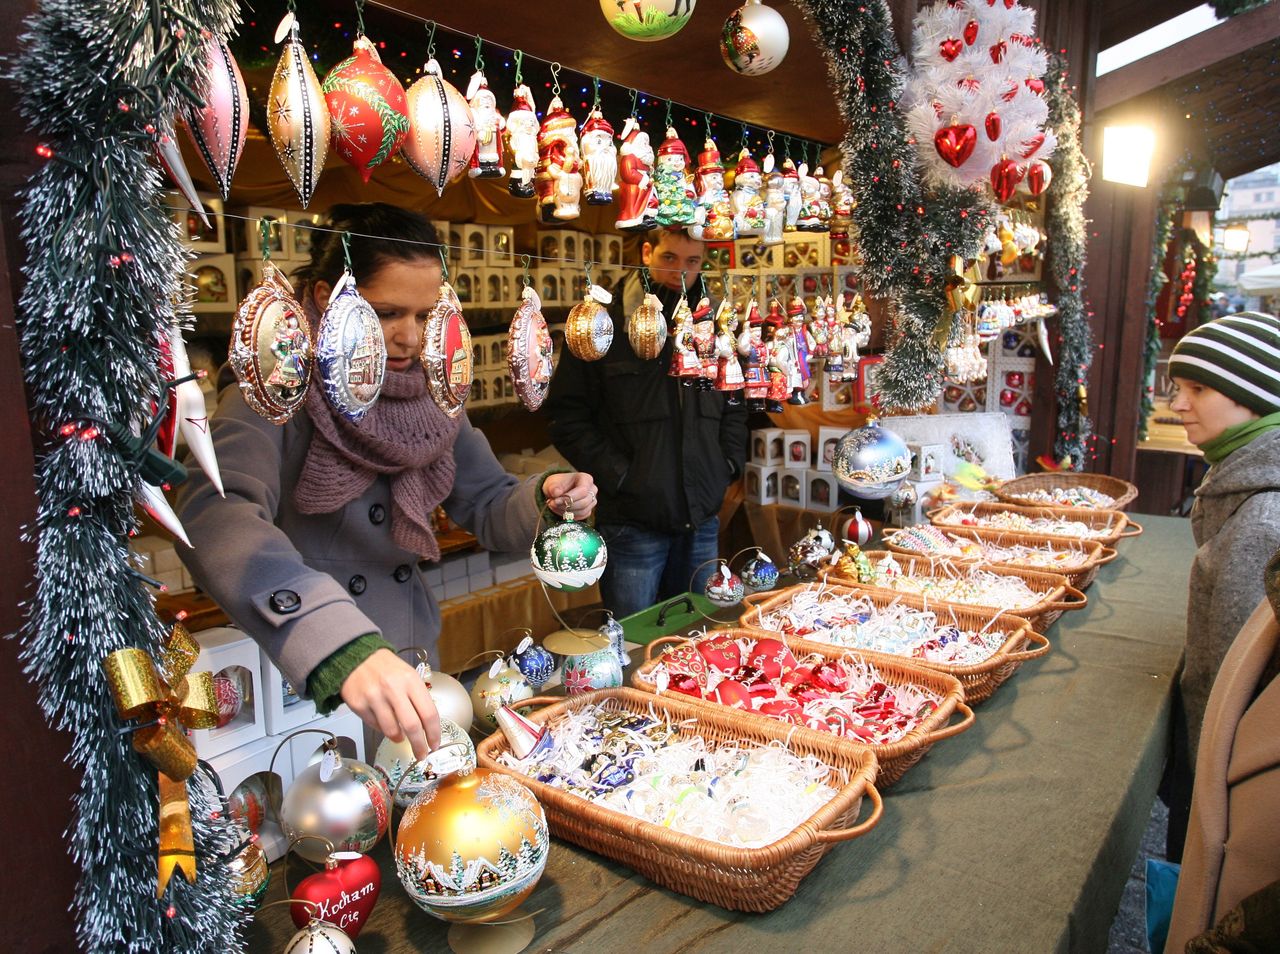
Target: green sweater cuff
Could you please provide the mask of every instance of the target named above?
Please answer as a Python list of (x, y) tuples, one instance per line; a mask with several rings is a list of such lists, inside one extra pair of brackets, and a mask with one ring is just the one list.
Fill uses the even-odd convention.
[(326, 715), (338, 708), (342, 704), (341, 687), (352, 671), (378, 650), (385, 648), (395, 653), (395, 647), (376, 633), (369, 633), (356, 638), (331, 654), (313, 669), (307, 680), (307, 695), (314, 701), (319, 714)]

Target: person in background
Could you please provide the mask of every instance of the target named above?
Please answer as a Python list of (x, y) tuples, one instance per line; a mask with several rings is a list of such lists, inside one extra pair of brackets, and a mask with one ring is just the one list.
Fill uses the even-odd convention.
[(425, 217), (393, 206), (373, 203), (333, 207), (326, 232), (313, 243), (311, 262), (296, 273), (298, 296), (314, 333), (344, 266), (342, 232), (350, 233), (350, 259), (359, 290), (380, 318), (387, 354), (387, 372), (378, 401), (357, 426), (329, 406), (318, 374), (313, 376), (304, 406), (282, 427), (269, 422), (249, 409), (228, 366), (220, 372), (220, 400), (211, 427), (227, 497), (221, 499), (201, 470), (188, 462), (191, 477), (178, 490), (177, 511), (195, 548), (178, 548), (196, 583), (243, 629), (265, 648), (292, 686), (303, 687), (323, 714), (345, 702), (367, 724), (366, 739), (376, 744), (373, 728), (397, 742), (407, 737), (419, 759), (440, 742), (438, 716), (422, 678), (395, 650), (423, 646), (439, 665), (440, 611), (419, 571), (419, 559), (438, 560), (441, 554), (429, 519), (437, 504), (490, 550), (527, 550), (541, 507), (590, 515), (595, 502), (595, 486), (587, 473), (549, 473), (521, 482), (500, 467), (485, 438), (464, 416), (451, 420), (431, 399), (419, 353), (424, 327), (443, 280), (438, 235)]
[(1176, 390), (1169, 407), (1181, 416), (1188, 441), (1201, 449), (1210, 468), (1195, 494), (1190, 526), (1198, 548), (1191, 568), (1184, 661), (1179, 684), (1180, 713), (1175, 710), (1173, 759), (1169, 779), (1170, 826), (1168, 848), (1170, 861), (1179, 858), (1190, 806), (1190, 789), (1205, 707), (1219, 667), (1241, 626), (1263, 596), (1261, 570), (1270, 556), (1280, 547), (1280, 322), (1272, 315), (1245, 313), (1208, 322), (1184, 336), (1174, 348), (1167, 368)]
[[(596, 474), (600, 490), (597, 525), (610, 551), (600, 586), (604, 605), (620, 618), (692, 588), (699, 592), (713, 569), (708, 563), (718, 554), (719, 511), (728, 485), (742, 474), (747, 445), (746, 405), (728, 406), (726, 393), (688, 388), (669, 374), (674, 342), (670, 335), (659, 358), (647, 361), (636, 357), (625, 333), (627, 318), (641, 302), (646, 288), (638, 270), (629, 270), (610, 307), (616, 331), (609, 351), (600, 361), (586, 362), (563, 350), (545, 405), (552, 441), (571, 464)], [(653, 232), (641, 247), (641, 261), (669, 324), (682, 293), (694, 309), (704, 294), (701, 276), (704, 244), (681, 230)]]

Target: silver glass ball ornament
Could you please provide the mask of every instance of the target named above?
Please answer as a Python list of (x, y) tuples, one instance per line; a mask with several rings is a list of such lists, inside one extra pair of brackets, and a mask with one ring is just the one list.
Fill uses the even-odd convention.
[[(364, 762), (341, 756), (335, 746), (327, 745), (323, 756), (299, 772), (285, 794), (280, 812), (284, 833), (289, 840), (302, 839), (293, 847), (297, 853), (308, 860), (323, 864), (331, 850), (368, 852), (386, 832), (389, 818), (390, 794), (382, 774)], [(332, 843), (332, 848), (322, 843), (326, 839)]]
[[(397, 807), (405, 809), (419, 793), (433, 789), (439, 783), (439, 777), (428, 765), (415, 759), (411, 744), (407, 738), (397, 743), (384, 737), (377, 749), (373, 765), (383, 776)], [(455, 722), (442, 716), (440, 720), (441, 747), (448, 745), (458, 745), (465, 754), (463, 760), (468, 770), (475, 768), (477, 761), (474, 745), (464, 729)], [(407, 771), (408, 777), (401, 781)]]
[(876, 420), (870, 420), (865, 426), (848, 431), (837, 443), (832, 462), (832, 468), (839, 484), (851, 493), (864, 499), (882, 499), (889, 496), (903, 483), (910, 471), (911, 454), (905, 442), (896, 434), (880, 426)]

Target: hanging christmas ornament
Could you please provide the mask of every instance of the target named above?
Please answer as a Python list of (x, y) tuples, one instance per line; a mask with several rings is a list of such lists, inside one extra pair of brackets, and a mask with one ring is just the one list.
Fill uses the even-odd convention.
[(518, 760), (522, 761), (550, 746), (553, 740), (550, 732), (546, 726), (541, 726), (507, 706), (501, 706), (497, 713), (497, 724), (507, 741), (513, 756)]
[(201, 202), (182, 156), (171, 126), (167, 126), (156, 135), (156, 154), (166, 172), (190, 206), (198, 215), (207, 230), (212, 230), (213, 227)]
[(762, 179), (760, 169), (748, 150), (744, 147), (741, 151), (735, 174), (732, 197), (735, 231), (739, 237), (757, 236), (763, 234), (766, 212), (761, 192)]
[(704, 587), (704, 595), (712, 602), (719, 606), (734, 606), (740, 603), (745, 593), (744, 583), (738, 575), (733, 573), (726, 561), (719, 561), (718, 565)]
[(599, 360), (608, 352), (613, 340), (614, 328), (612, 320), (605, 307), (612, 302), (612, 294), (592, 283), (583, 299), (570, 310), (565, 323), (565, 344), (575, 356), (584, 361)]
[(613, 128), (603, 116), (597, 103), (582, 128), (580, 136), (580, 151), (584, 168), (585, 192), (586, 202), (591, 205), (605, 205), (613, 202), (613, 192), (617, 190), (618, 157)]
[(976, 130), (971, 124), (947, 126), (936, 131), (934, 135), (934, 143), (937, 153), (950, 165), (957, 168), (963, 165), (972, 154), (977, 142)]
[(621, 686), (623, 681), (622, 665), (616, 652), (611, 646), (586, 653), (566, 656), (561, 669), (561, 677), (567, 694), (574, 695), (596, 690)]
[[(762, 167), (765, 185), (764, 194), (765, 222), (761, 244), (766, 247), (776, 246), (782, 244), (785, 229), (788, 198), (786, 192), (786, 180), (780, 168), (776, 167), (774, 155), (771, 153), (766, 156)], [(814, 179), (815, 193), (817, 184)]]
[(708, 137), (698, 158), (696, 184), (700, 217), (699, 224), (690, 230), (691, 236), (706, 241), (724, 241), (735, 239), (732, 202), (725, 186), (724, 170), (716, 143)]
[(856, 496), (866, 499), (882, 499), (890, 494), (905, 480), (911, 465), (911, 454), (904, 441), (897, 434), (881, 427), (876, 419), (870, 419), (865, 426), (848, 431), (837, 443), (833, 457), (832, 468), (839, 484)]
[(503, 156), (502, 135), (506, 122), (497, 108), (495, 96), (489, 88), (486, 77), (481, 69), (477, 69), (469, 81), (466, 96), (476, 130), (476, 146), (469, 164), (468, 175), (473, 178), (500, 178), (507, 172), (502, 164)]
[(243, 702), (243, 696), (238, 683), (235, 679), (222, 675), (214, 676), (213, 683), (214, 695), (216, 706), (216, 717), (215, 728), (221, 728), (231, 723), (242, 712)]
[(480, 674), (473, 685), (470, 696), (474, 712), (474, 724), (479, 730), (488, 733), (497, 727), (496, 712), (501, 706), (514, 704), (533, 697), (533, 690), (521, 671), (508, 660), (499, 655), (485, 672)]
[[(397, 807), (405, 809), (419, 793), (433, 789), (439, 781), (439, 775), (433, 770), (430, 759), (416, 760), (410, 743), (406, 737), (397, 743), (384, 736), (375, 753), (374, 766), (382, 775)], [(452, 744), (469, 771), (477, 765), (474, 746), (466, 732), (459, 724), (446, 717), (440, 716), (440, 750)]]
[(390, 794), (381, 775), (366, 763), (341, 756), (332, 740), (325, 747), (321, 758), (298, 773), (285, 794), (280, 811), (281, 824), (290, 842), (299, 839), (294, 849), (300, 856), (317, 863), (324, 862), (328, 854), (322, 843), (326, 839), (339, 851), (368, 852), (387, 830)]
[(339, 927), (313, 918), (306, 927), (296, 933), (286, 946), (282, 954), (356, 954), (355, 944)]
[(317, 346), (317, 361), (326, 396), (332, 407), (353, 423), (359, 423), (377, 400), (385, 377), (387, 357), (385, 341), (378, 315), (357, 290), (356, 281), (349, 271), (345, 271), (333, 289), (320, 323)]
[(450, 418), (458, 417), (470, 392), (473, 374), (471, 335), (461, 310), (461, 304), (448, 278), (447, 268), (445, 278), (440, 287), (436, 303), (430, 313), (422, 336), (420, 358), (426, 373), (428, 388), (434, 402)]
[[(171, 412), (176, 419), (177, 425), (194, 457), (220, 496), (225, 496), (208, 420), (204, 394), (197, 380), (185, 380), (171, 389)], [(193, 374), (181, 329), (175, 325), (170, 328), (169, 351), (174, 379), (188, 378)]]
[(406, 94), (399, 80), (382, 62), (373, 42), (361, 33), (355, 38), (352, 56), (340, 62), (326, 75), (321, 86), (330, 115), (331, 148), (343, 159), (356, 168), (366, 184), (374, 168), (387, 162), (401, 147), (410, 130)]
[(610, 647), (618, 658), (620, 665), (625, 668), (630, 662), (625, 645), (625, 630), (623, 626), (613, 615), (611, 611), (605, 610), (606, 620), (596, 631), (608, 640)]
[(580, 213), (580, 199), (583, 180), (576, 135), (576, 122), (564, 106), (559, 96), (555, 94), (549, 105), (538, 134), (538, 162), (536, 167), (534, 186), (538, 201), (539, 219), (545, 224), (577, 218)]
[(512, 155), (513, 167), (508, 188), (511, 195), (520, 198), (532, 198), (534, 194), (533, 183), (538, 159), (537, 138), (540, 125), (535, 109), (531, 90), (517, 80), (517, 85), (513, 94), (513, 104), (506, 121), (506, 133), (508, 145)]
[(266, 772), (259, 772), (240, 783), (227, 798), (228, 815), (236, 822), (247, 829), (253, 834), (258, 834), (269, 810), (270, 800), (265, 781), (267, 777)]
[(756, 554), (747, 561), (741, 572), (741, 578), (745, 589), (750, 592), (758, 592), (771, 590), (777, 583), (779, 573), (777, 567), (769, 556), (762, 550), (757, 549)]
[(601, 11), (609, 24), (615, 31), (628, 39), (647, 42), (665, 39), (676, 34), (686, 25), (694, 10), (697, 0), (619, 0), (600, 0)]
[(1052, 170), (1049, 164), (1041, 159), (1034, 159), (1026, 167), (1025, 177), (1018, 184), (1019, 190), (1024, 189), (1033, 196), (1039, 196), (1047, 189), (1052, 179)]
[(831, 533), (819, 524), (789, 548), (788, 555), (788, 568), (794, 574), (817, 571), (821, 566), (829, 562), (835, 550), (836, 545)]
[(657, 151), (656, 168), (654, 181), (658, 204), (656, 219), (658, 225), (664, 227), (687, 226), (695, 223), (696, 197), (692, 184), (692, 177), (688, 170), (689, 156), (687, 149), (673, 127), (668, 126), (664, 140)]
[(160, 488), (139, 480), (135, 488), (135, 499), (152, 519), (184, 543), (189, 548), (193, 547), (180, 520)]
[(248, 907), (254, 910), (261, 903), (270, 882), (270, 872), (265, 853), (256, 840), (248, 840), (227, 864), (227, 868), (232, 893)]
[(636, 116), (632, 115), (625, 121), (621, 134), (622, 143), (619, 153), (619, 174), (618, 217), (614, 225), (621, 231), (644, 231), (656, 227), (657, 202), (653, 180), (655, 155), (647, 132), (641, 130)]
[(330, 115), (321, 87), (306, 50), (300, 39), (297, 21), (292, 13), (287, 13), (276, 31), (276, 42), (286, 41), (271, 83), (267, 112), (269, 130), (273, 145), (304, 209), (308, 206), (327, 158), (330, 135)]
[(232, 179), (242, 152), (249, 119), (248, 95), (240, 70), (225, 41), (221, 36), (210, 33), (204, 44), (205, 83), (199, 90), (205, 105), (201, 108), (184, 101), (182, 116), (191, 139), (213, 176), (215, 185), (224, 201), (229, 197)]
[(860, 547), (865, 547), (871, 540), (874, 530), (870, 522), (865, 519), (859, 508), (855, 507), (852, 515), (836, 524), (837, 534), (842, 541), (851, 542)]
[(999, 161), (991, 168), (990, 179), (993, 191), (997, 199), (1002, 203), (1007, 203), (1013, 196), (1019, 183), (1025, 175), (1025, 169), (1012, 160), (1006, 158)]
[(431, 797), (418, 799), (406, 812), (399, 826), (394, 853), (397, 874), (410, 898), (427, 913), (449, 922), (489, 922), (515, 909), (532, 892), (545, 868), (550, 839), (542, 806), (518, 780), (499, 772), (478, 768), (466, 775), (452, 775), (442, 781)]
[(663, 350), (668, 334), (666, 321), (661, 301), (651, 293), (646, 293), (640, 305), (632, 313), (627, 322), (627, 335), (632, 349), (637, 356), (643, 360), (653, 360), (659, 357)]
[(312, 344), (304, 310), (294, 297), (293, 289), (284, 274), (271, 262), (263, 264), (263, 279), (250, 290), (239, 306), (231, 329), (231, 345), (228, 360), (237, 377), (243, 398), (252, 410), (274, 424), (285, 424), (304, 402), (313, 367)]
[(595, 583), (603, 573), (607, 559), (607, 548), (601, 535), (591, 527), (574, 520), (571, 513), (566, 512), (564, 522), (551, 526), (539, 533), (531, 549), (531, 561), (535, 576), (552, 588), (571, 592), (583, 589)]
[(325, 870), (306, 877), (294, 887), (289, 897), (298, 903), (290, 904), (290, 915), (296, 926), (305, 927), (312, 918), (339, 927), (353, 942), (366, 925), (380, 893), (381, 873), (377, 862), (362, 853), (346, 851), (332, 851), (324, 860)]
[(446, 673), (433, 671), (426, 663), (420, 663), (417, 668), (426, 683), (434, 703), (441, 718), (450, 720), (460, 726), (468, 726), (472, 724), (474, 712), (469, 692), (458, 679)]
[(735, 11), (725, 21), (720, 38), (720, 51), (726, 65), (736, 72), (748, 76), (758, 76), (770, 72), (781, 63), (789, 48), (789, 30), (785, 20), (777, 11), (758, 0), (749, 0)]
[(510, 657), (510, 661), (524, 676), (529, 685), (536, 691), (540, 690), (550, 679), (554, 672), (556, 664), (553, 654), (546, 649), (536, 644), (531, 635), (526, 635), (518, 645), (515, 654)]
[(535, 411), (541, 406), (548, 392), (553, 369), (553, 345), (545, 319), (541, 311), (541, 301), (531, 286), (524, 285), (521, 303), (516, 310), (509, 329), (506, 344), (507, 363), (516, 394), (528, 410)]
[(444, 80), (438, 63), (432, 56), (424, 67), (424, 75), (411, 86), (407, 94), (410, 133), (402, 148), (402, 153), (414, 171), (429, 181), (439, 194), (466, 170), (476, 149), (477, 135), (473, 116), (466, 101), (455, 87)]

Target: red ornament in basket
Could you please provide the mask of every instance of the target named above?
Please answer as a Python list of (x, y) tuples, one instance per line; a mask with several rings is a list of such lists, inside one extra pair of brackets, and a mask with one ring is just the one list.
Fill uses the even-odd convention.
[(778, 679), (796, 668), (798, 663), (788, 647), (781, 641), (774, 639), (762, 639), (757, 641), (748, 659), (748, 663), (760, 670), (770, 679)]
[(701, 640), (696, 644), (697, 651), (703, 658), (709, 666), (726, 674), (735, 672), (743, 663), (741, 648), (735, 640), (725, 635), (713, 638)]

